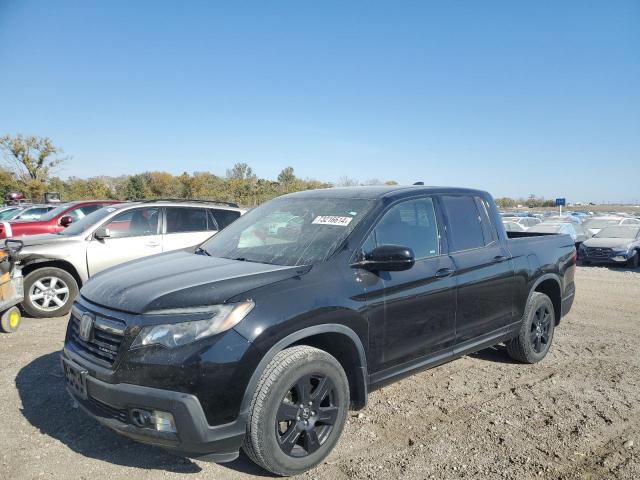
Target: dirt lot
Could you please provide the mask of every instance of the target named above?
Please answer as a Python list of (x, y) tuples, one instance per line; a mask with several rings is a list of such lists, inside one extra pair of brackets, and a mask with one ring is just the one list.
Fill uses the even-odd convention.
[[(579, 268), (577, 275), (578, 293), (574, 308), (558, 330), (551, 353), (540, 365), (528, 366), (512, 363), (501, 349), (489, 350), (416, 375), (370, 395), (369, 407), (359, 414), (353, 413), (337, 447), (325, 463), (302, 478), (336, 479), (351, 478), (594, 478), (640, 478), (640, 272), (604, 268)], [(26, 321), (18, 334), (0, 336), (0, 478), (101, 478), (118, 479), (175, 478), (192, 479), (251, 478), (268, 476), (242, 456), (233, 464), (217, 465), (176, 458), (157, 448), (140, 445), (111, 433), (74, 408), (65, 391), (57, 359), (67, 321), (63, 319)]]

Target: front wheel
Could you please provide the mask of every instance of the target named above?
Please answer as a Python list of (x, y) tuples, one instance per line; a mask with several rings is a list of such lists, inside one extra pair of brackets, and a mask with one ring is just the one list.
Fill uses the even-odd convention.
[(295, 346), (279, 352), (267, 366), (257, 386), (251, 405), (243, 450), (254, 462), (274, 474), (286, 476), (298, 474), (314, 467), (328, 455), (339, 438), (345, 423), (349, 404), (349, 387), (346, 375), (340, 364), (334, 357), (323, 351), (309, 346)]
[(531, 296), (527, 304), (518, 336), (507, 343), (507, 352), (513, 359), (524, 363), (536, 363), (542, 360), (548, 352), (552, 342), (555, 328), (555, 315), (553, 303), (547, 295), (539, 292), (534, 292)]
[(66, 271), (56, 267), (45, 267), (34, 270), (24, 277), (24, 300), (21, 305), (29, 316), (39, 318), (51, 318), (65, 315), (69, 312), (78, 293), (78, 284), (72, 275)]
[(627, 260), (627, 267), (630, 268), (634, 269), (638, 268), (639, 264), (639, 262), (640, 252), (636, 251), (635, 250), (633, 257)]

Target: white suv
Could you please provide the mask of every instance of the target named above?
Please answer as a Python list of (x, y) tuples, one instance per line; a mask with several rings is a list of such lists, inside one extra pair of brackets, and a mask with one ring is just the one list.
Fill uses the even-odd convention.
[(24, 246), (18, 257), (18, 263), (23, 269), (25, 298), (21, 305), (28, 315), (36, 317), (56, 317), (68, 313), (81, 285), (90, 277), (109, 267), (154, 254), (196, 246), (238, 218), (245, 212), (235, 204), (203, 201), (174, 201), (157, 200), (151, 201), (110, 205), (91, 213), (59, 233), (28, 236), (22, 239)]

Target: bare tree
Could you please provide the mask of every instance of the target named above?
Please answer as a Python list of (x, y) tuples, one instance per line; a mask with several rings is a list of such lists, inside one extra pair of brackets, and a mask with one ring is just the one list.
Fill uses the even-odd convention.
[(374, 178), (367, 180), (361, 185), (368, 186), (379, 186), (384, 184), (382, 181), (377, 178)]
[(6, 135), (0, 137), (0, 149), (3, 153), (3, 161), (6, 167), (15, 174), (17, 179), (25, 185), (34, 183), (34, 181), (43, 183), (47, 181), (51, 173), (70, 157), (63, 156), (63, 150), (55, 146), (49, 137), (24, 136), (17, 134), (16, 136)]
[(343, 176), (341, 177), (340, 177), (336, 185), (339, 186), (343, 187), (356, 186), (358, 185), (358, 181), (347, 176)]

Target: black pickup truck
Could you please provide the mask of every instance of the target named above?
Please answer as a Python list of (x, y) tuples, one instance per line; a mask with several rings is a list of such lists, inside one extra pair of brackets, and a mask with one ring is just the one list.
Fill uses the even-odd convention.
[(555, 329), (573, 304), (576, 252), (570, 235), (519, 235), (508, 238), (490, 194), (478, 190), (414, 186), (342, 188), (308, 191), (282, 196), (255, 208), (197, 248), (154, 256), (109, 269), (87, 281), (73, 308), (61, 358), (68, 390), (83, 409), (103, 424), (137, 441), (163, 446), (182, 455), (219, 462), (235, 460), (241, 447), (253, 461), (271, 472), (290, 476), (316, 466), (330, 452), (341, 434), (349, 409), (364, 408), (370, 391), (415, 372), (503, 342), (514, 360), (531, 364), (544, 358), (550, 347)]

